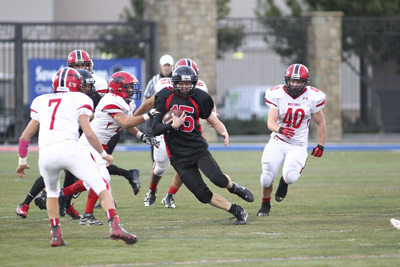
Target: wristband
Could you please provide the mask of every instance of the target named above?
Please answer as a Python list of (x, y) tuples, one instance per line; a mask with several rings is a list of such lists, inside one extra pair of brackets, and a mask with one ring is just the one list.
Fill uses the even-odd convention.
[(26, 157), (27, 155), (28, 148), (30, 141), (28, 140), (24, 140), (20, 138), (19, 139), (19, 156), (22, 157)]
[(138, 131), (136, 135), (136, 136), (140, 141), (141, 139), (141, 138), (143, 135), (144, 134), (140, 131)]
[(151, 117), (147, 114), (144, 114), (142, 115), (145, 121), (149, 120), (150, 118)]
[(108, 155), (106, 151), (104, 149), (103, 152), (101, 154), (102, 158), (104, 158)]
[(19, 165), (26, 165), (27, 163), (27, 157), (21, 158), (20, 156), (19, 159)]

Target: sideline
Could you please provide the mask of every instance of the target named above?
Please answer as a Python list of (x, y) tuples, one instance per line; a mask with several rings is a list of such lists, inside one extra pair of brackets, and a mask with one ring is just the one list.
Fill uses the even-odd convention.
[[(400, 143), (362, 143), (327, 143), (325, 146), (325, 152), (328, 151), (400, 151)], [(231, 143), (227, 148), (222, 144), (211, 143), (209, 146), (209, 151), (262, 151), (267, 143)], [(150, 151), (150, 147), (144, 144), (118, 144), (115, 149), (115, 151), (125, 152), (136, 151)], [(0, 152), (18, 152), (18, 145), (0, 145)], [(28, 147), (30, 152), (38, 152), (38, 145), (32, 145)], [(312, 150), (317, 144), (308, 144), (308, 150)]]
[[(349, 255), (327, 256), (309, 256), (289, 257), (267, 258), (256, 258), (242, 259), (238, 259), (210, 260), (187, 261), (175, 262), (156, 262), (134, 263), (111, 264), (99, 265), (81, 265), (81, 267), (97, 267), (101, 266), (106, 267), (135, 266), (155, 266), (178, 265), (194, 265), (203, 264), (205, 265), (223, 263), (242, 263), (259, 262), (282, 261), (296, 261), (319, 260), (329, 260), (352, 259), (368, 259), (391, 258), (399, 258), (400, 256), (399, 254), (390, 254), (384, 255)], [(334, 262), (331, 261), (325, 263), (329, 265)], [(69, 267), (68, 265), (64, 267)]]

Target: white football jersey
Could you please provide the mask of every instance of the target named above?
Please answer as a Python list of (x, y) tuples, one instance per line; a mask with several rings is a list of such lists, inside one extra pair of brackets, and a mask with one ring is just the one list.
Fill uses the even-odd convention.
[[(91, 122), (91, 126), (93, 130), (99, 138), (101, 144), (106, 145), (111, 138), (113, 136), (117, 133), (124, 128), (114, 120), (113, 116), (118, 113), (123, 113), (128, 117), (130, 113), (130, 108), (123, 98), (117, 95), (112, 93), (107, 93), (100, 101), (96, 108), (94, 118)], [(79, 141), (80, 142), (87, 142), (85, 134), (83, 134)]]
[(79, 92), (64, 92), (60, 93), (54, 93), (41, 95), (34, 99), (31, 106), (31, 118), (40, 122), (39, 138), (38, 142), (39, 148), (48, 145), (60, 142), (69, 139), (78, 141), (79, 135), (79, 116), (83, 114), (87, 115), (90, 119), (93, 113), (93, 102), (91, 98), (84, 94)]
[(277, 123), (283, 127), (290, 127), (294, 129), (295, 135), (289, 139), (281, 134), (272, 132), (271, 137), (276, 137), (288, 143), (298, 145), (304, 145), (308, 143), (309, 124), (313, 114), (319, 112), (325, 106), (325, 94), (321, 91), (311, 86), (307, 86), (304, 92), (295, 99), (285, 91), (284, 85), (279, 85), (266, 90), (265, 97), (266, 104), (271, 108), (278, 109), (279, 115)]
[(93, 77), (95, 81), (95, 83), (94, 85), (97, 92), (102, 96), (104, 96), (108, 91), (108, 82), (102, 77), (95, 74), (92, 74)]
[[(155, 88), (155, 92), (158, 93), (162, 89), (166, 87), (170, 87), (172, 86), (171, 82), (171, 78), (167, 77), (161, 79), (156, 83)], [(198, 82), (196, 86), (196, 88), (200, 89), (208, 93), (208, 89), (204, 81), (200, 80), (198, 80)]]

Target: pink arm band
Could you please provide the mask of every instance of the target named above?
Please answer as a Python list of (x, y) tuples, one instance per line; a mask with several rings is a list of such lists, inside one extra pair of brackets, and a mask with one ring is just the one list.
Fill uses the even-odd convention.
[(22, 140), (20, 137), (19, 139), (19, 156), (22, 157), (26, 157), (27, 155), (28, 148), (29, 144), (30, 141)]

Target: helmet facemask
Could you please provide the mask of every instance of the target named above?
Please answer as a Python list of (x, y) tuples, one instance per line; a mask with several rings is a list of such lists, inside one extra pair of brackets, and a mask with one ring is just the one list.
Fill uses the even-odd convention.
[(121, 85), (120, 86), (117, 90), (118, 95), (119, 95), (124, 98), (124, 99), (128, 104), (133, 100), (140, 100), (141, 98), (141, 89), (137, 88), (137, 84), (131, 83), (127, 84)]
[[(285, 88), (288, 94), (289, 94), (294, 98), (296, 98), (303, 93), (306, 87), (309, 83), (310, 81), (309, 77), (310, 77), (307, 67), (301, 64), (291, 64), (293, 65), (289, 66), (285, 73), (284, 77), (285, 83), (286, 84)], [(296, 85), (290, 84), (294, 82), (296, 83)]]
[[(287, 92), (294, 98), (296, 98), (303, 93), (308, 83), (308, 81), (304, 79), (293, 79), (289, 77), (285, 76), (285, 82), (286, 86), (285, 87)], [(301, 85), (297, 86), (291, 85), (290, 83), (291, 79), (293, 81), (301, 81)]]
[[(171, 82), (173, 87), (173, 89), (176, 93), (178, 95), (182, 97), (189, 97), (194, 95), (195, 93), (195, 89), (198, 81), (198, 77), (196, 72), (191, 67), (185, 66), (181, 66), (177, 68), (176, 68), (173, 73), (171, 78)], [(181, 82), (190, 82), (191, 86), (190, 87), (184, 86), (179, 86), (177, 85)]]
[(179, 82), (183, 82), (185, 81), (181, 81), (173, 83), (173, 88), (176, 93), (180, 96), (186, 97), (191, 96), (193, 96), (195, 92), (196, 84), (197, 86), (197, 81), (191, 81), (191, 86), (189, 87), (183, 86), (179, 87), (178, 84)]

